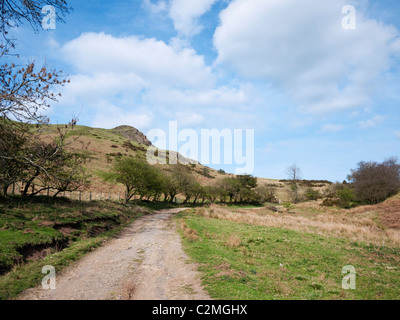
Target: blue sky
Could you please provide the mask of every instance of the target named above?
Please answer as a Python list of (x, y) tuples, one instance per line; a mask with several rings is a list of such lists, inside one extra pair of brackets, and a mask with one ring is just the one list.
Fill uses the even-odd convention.
[[(381, 161), (391, 156), (400, 156), (400, 17), (400, 3), (396, 0), (379, 1), (319, 0), (163, 0), (97, 1), (68, 1), (74, 11), (65, 17), (66, 24), (57, 23), (55, 30), (41, 31), (35, 35), (27, 24), (15, 31), (18, 51), (24, 59), (47, 64), (68, 74), (71, 83), (62, 90), (63, 97), (47, 113), (53, 123), (65, 123), (73, 116), (79, 116), (79, 124), (107, 128), (124, 124), (131, 125), (146, 133), (155, 127), (167, 131), (169, 121), (178, 121), (179, 129), (251, 129), (255, 130), (255, 160), (254, 175), (269, 178), (286, 178), (286, 168), (295, 162), (301, 169), (303, 178), (342, 181), (359, 161)], [(356, 10), (355, 30), (345, 30), (342, 26), (342, 7), (351, 4)], [(219, 164), (211, 166), (233, 172), (235, 166)]]

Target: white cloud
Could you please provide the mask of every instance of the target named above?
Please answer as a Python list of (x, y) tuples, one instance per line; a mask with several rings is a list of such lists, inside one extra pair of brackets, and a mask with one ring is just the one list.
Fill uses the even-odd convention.
[(395, 134), (396, 138), (400, 139), (400, 131), (395, 131), (394, 134)]
[(76, 68), (78, 72), (86, 74), (102, 73), (127, 74), (131, 73), (151, 84), (163, 84), (168, 83), (169, 86), (186, 87), (191, 87), (195, 86), (201, 88), (213, 86), (213, 78), (211, 69), (205, 65), (203, 56), (197, 55), (193, 49), (172, 47), (161, 41), (153, 39), (143, 39), (133, 36), (121, 38), (117, 38), (103, 33), (85, 33), (63, 46), (62, 52), (66, 60)]
[(321, 126), (321, 132), (328, 133), (336, 133), (342, 131), (344, 127), (342, 124), (326, 124)]
[(177, 30), (179, 34), (186, 37), (190, 37), (200, 33), (202, 28), (198, 21), (201, 16), (208, 11), (217, 0), (171, 0), (170, 12), (170, 16), (173, 21), (175, 29)]
[(200, 114), (196, 113), (188, 112), (177, 112), (176, 115), (176, 120), (183, 126), (187, 128), (189, 127), (196, 126), (202, 124), (204, 120), (204, 116)]
[(341, 25), (341, 20), (345, 17), (341, 12), (342, 7), (349, 3), (345, 0), (304, 0), (300, 3), (294, 0), (233, 0), (221, 14), (221, 23), (214, 35), (214, 44), (218, 51), (217, 64), (229, 66), (245, 77), (260, 79), (272, 84), (278, 89), (287, 93), (300, 110), (312, 113), (322, 113), (353, 108), (363, 106), (369, 102), (369, 97), (378, 77), (391, 68), (393, 56), (400, 53), (400, 47), (396, 37), (400, 35), (396, 28), (365, 17), (357, 6), (357, 21), (356, 30), (344, 30)]
[(123, 93), (129, 95), (136, 94), (148, 85), (145, 80), (132, 73), (122, 73), (120, 74), (108, 72), (109, 73), (97, 72), (99, 73), (87, 74), (78, 74), (70, 76), (70, 84), (64, 87), (63, 96), (63, 104), (73, 104), (78, 102), (85, 103), (85, 104), (101, 100)]
[(144, 111), (142, 113), (134, 111), (134, 112), (127, 111), (113, 105), (108, 102), (103, 102), (98, 106), (99, 112), (94, 117), (92, 125), (95, 127), (110, 129), (122, 125), (129, 125), (134, 127), (142, 131), (142, 132), (150, 127), (150, 125), (153, 119), (153, 113)]
[(167, 5), (166, 1), (159, 1), (155, 3), (154, 3), (150, 0), (143, 0), (143, 6), (153, 14), (156, 14), (161, 13), (167, 11)]
[(387, 117), (388, 116), (380, 115), (375, 115), (372, 119), (364, 120), (360, 121), (359, 124), (361, 128), (366, 129), (375, 127), (383, 123)]
[[(251, 84), (235, 83), (235, 86), (224, 85), (218, 86), (212, 68), (205, 64), (203, 57), (177, 39), (168, 44), (154, 39), (141, 39), (135, 36), (119, 38), (102, 33), (86, 33), (67, 43), (60, 49), (65, 61), (74, 67), (75, 73), (70, 76), (71, 82), (63, 90), (60, 104), (67, 110), (80, 109), (86, 117), (91, 114), (91, 125), (111, 127), (125, 120), (147, 124), (152, 121), (151, 126), (157, 126), (161, 121), (177, 117), (183, 117), (187, 126), (202, 124), (207, 117), (207, 124), (221, 123), (235, 125), (250, 118), (249, 109), (257, 96)], [(157, 118), (150, 117), (144, 110), (157, 114)], [(119, 111), (114, 114), (109, 110), (115, 110), (117, 105)], [(210, 113), (216, 116), (209, 117)]]

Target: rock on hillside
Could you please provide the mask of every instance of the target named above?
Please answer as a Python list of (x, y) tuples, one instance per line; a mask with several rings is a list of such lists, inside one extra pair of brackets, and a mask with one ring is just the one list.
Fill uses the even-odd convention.
[(111, 130), (116, 133), (117, 133), (126, 138), (130, 140), (135, 141), (147, 146), (151, 146), (152, 144), (142, 132), (133, 127), (125, 125), (121, 125)]

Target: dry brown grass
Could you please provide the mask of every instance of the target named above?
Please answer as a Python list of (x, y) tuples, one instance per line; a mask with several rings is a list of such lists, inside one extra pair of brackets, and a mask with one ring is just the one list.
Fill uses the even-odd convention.
[(182, 231), (185, 238), (191, 242), (194, 242), (199, 240), (198, 232), (195, 230), (188, 227), (185, 222), (181, 220), (179, 224), (180, 228)]
[[(359, 241), (377, 245), (386, 245), (400, 247), (400, 230), (397, 228), (389, 227), (383, 223), (383, 218), (387, 212), (381, 211), (383, 207), (372, 206), (362, 209), (362, 207), (350, 210), (335, 208), (324, 208), (315, 202), (296, 204), (293, 214), (273, 213), (267, 209), (259, 210), (255, 210), (231, 209), (214, 206), (208, 209), (199, 209), (195, 212), (203, 217), (222, 219), (240, 223), (244, 223), (269, 227), (282, 228), (298, 231), (345, 238), (355, 241)], [(389, 207), (393, 209), (393, 201)], [(395, 204), (399, 206), (400, 201)]]
[(241, 244), (241, 238), (236, 235), (233, 234), (229, 236), (226, 242), (226, 244), (228, 247), (235, 248), (239, 247)]

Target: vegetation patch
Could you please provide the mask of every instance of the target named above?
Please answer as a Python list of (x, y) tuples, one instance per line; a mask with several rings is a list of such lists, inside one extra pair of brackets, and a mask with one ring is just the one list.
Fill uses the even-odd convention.
[[(190, 229), (196, 230), (199, 238), (195, 243), (183, 236), (184, 247), (189, 256), (199, 264), (203, 282), (213, 299), (247, 299), (258, 300), (283, 299), (398, 299), (400, 295), (399, 283), (400, 249), (373, 245), (341, 238), (271, 227), (258, 226), (195, 215), (194, 210), (190, 212), (180, 213), (177, 218), (182, 220)], [(342, 289), (342, 267), (352, 264), (356, 270), (356, 290), (346, 290)]]

